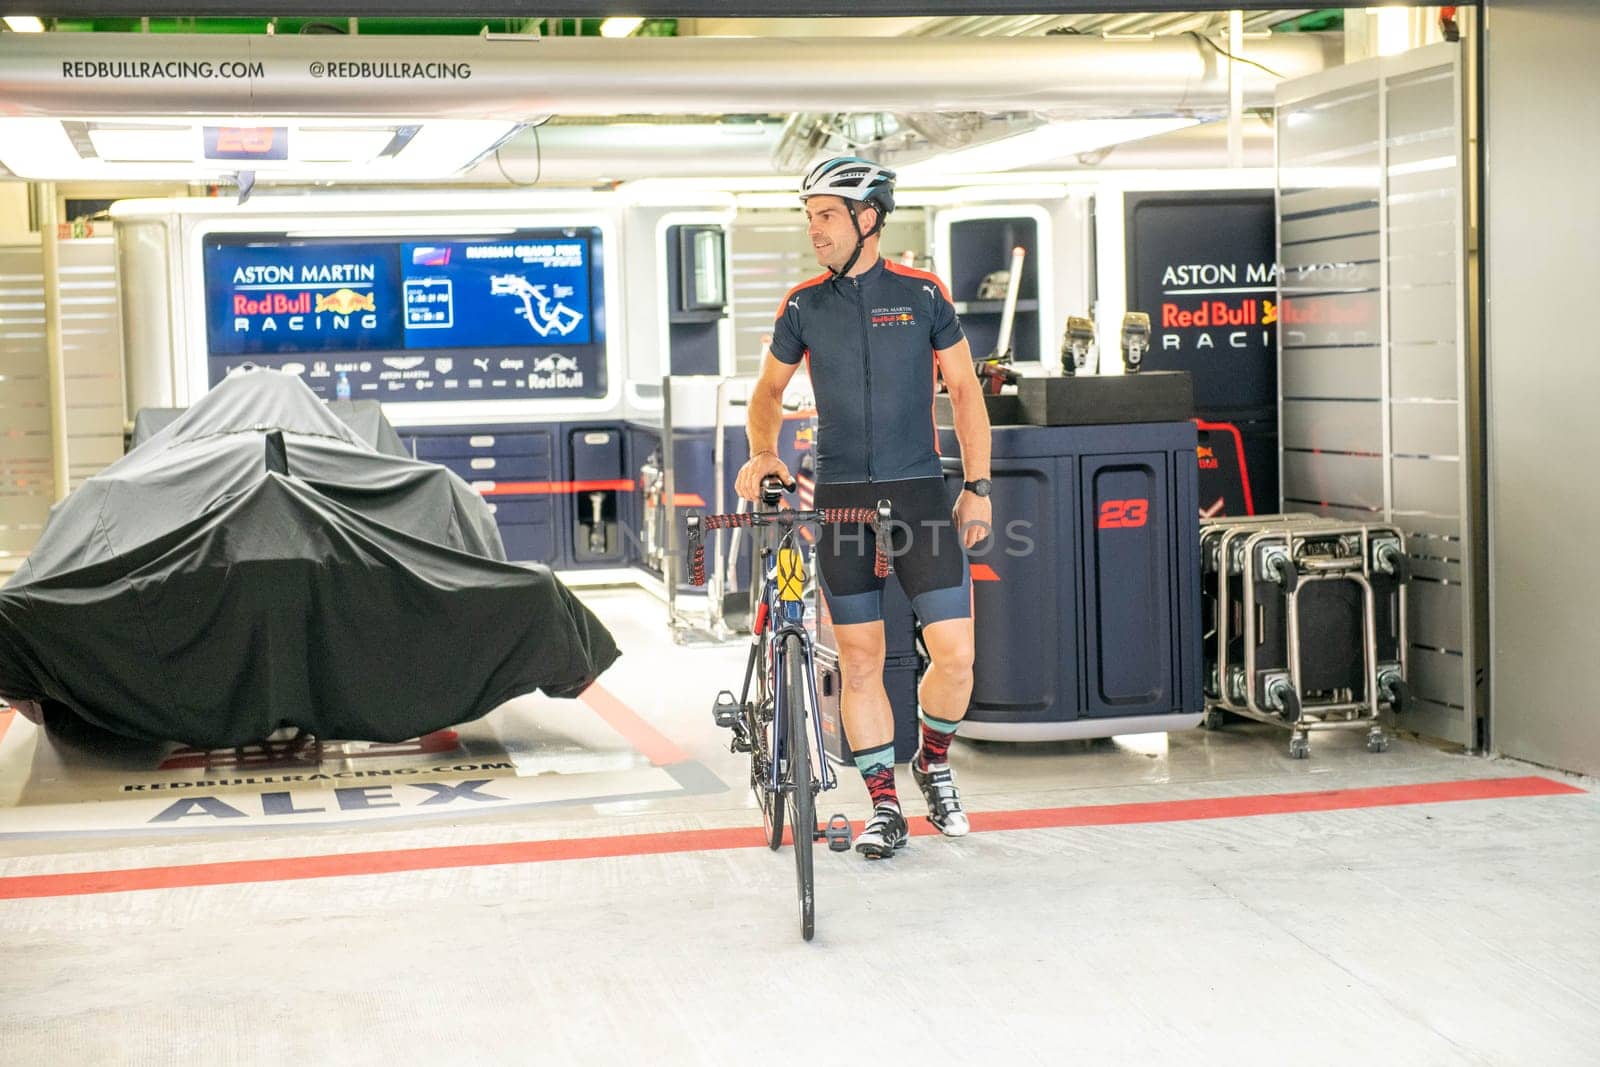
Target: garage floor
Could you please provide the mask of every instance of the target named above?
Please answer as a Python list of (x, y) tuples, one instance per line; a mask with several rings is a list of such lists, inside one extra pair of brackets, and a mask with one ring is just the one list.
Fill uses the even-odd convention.
[[(977, 832), (959, 842), (922, 835), (890, 863), (819, 851), (817, 940), (798, 939), (791, 858), (759, 847), (743, 764), (709, 720), (710, 697), (743, 669), (742, 647), (683, 649), (669, 643), (659, 602), (632, 590), (584, 594), (617, 636), (626, 656), (579, 702), (525, 697), (477, 723), (404, 745), (103, 754), (60, 744), (0, 710), (0, 1063), (534, 1063), (894, 1062), (1280, 1064), (1593, 1064), (1600, 1044), (1600, 813), (1594, 783), (1523, 765), (1454, 755), (1412, 741), (1369, 755), (1361, 734), (1314, 736), (1311, 760), (1289, 760), (1281, 731), (1259, 726), (1035, 746), (959, 742), (952, 755)], [(865, 791), (853, 772), (820, 809), (865, 815)], [(902, 770), (907, 814), (923, 810)]]

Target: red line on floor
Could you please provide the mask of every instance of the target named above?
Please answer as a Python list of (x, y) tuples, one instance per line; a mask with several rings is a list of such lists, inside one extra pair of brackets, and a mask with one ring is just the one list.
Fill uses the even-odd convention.
[[(411, 849), (0, 878), (0, 899), (30, 899), (117, 892), (295, 880), (484, 866), (763, 847), (763, 832), (757, 827)], [(1581, 794), (1584, 790), (1539, 776), (1443, 782), (1403, 786), (971, 814), (974, 832), (1085, 826), (1120, 825), (1358, 809), (1402, 805)], [(932, 828), (921, 818), (913, 820), (913, 835), (933, 834)]]
[[(1111, 805), (969, 814), (974, 831), (998, 831), (1079, 826), (1101, 826), (1234, 818), (1263, 815), (1292, 814), (1475, 800), (1582, 794), (1582, 789), (1542, 777), (1528, 776), (1299, 793), (1256, 795), (1137, 804)], [(934, 830), (924, 822), (920, 831), (930, 833)]]
[(689, 760), (690, 756), (620, 700), (599, 684), (595, 682), (582, 692), (579, 698), (657, 767)]

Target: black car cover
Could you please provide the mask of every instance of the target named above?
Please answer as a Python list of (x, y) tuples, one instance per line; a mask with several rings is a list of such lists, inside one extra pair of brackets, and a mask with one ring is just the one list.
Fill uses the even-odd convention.
[(0, 593), (0, 696), (33, 702), (126, 737), (211, 748), (258, 742), (282, 727), (297, 727), (326, 739), (398, 741), (479, 717), (512, 697), (540, 689), (556, 697), (575, 697), (619, 655), (609, 632), (546, 567), (509, 564), (487, 505), (458, 476), (436, 465), (378, 453), (337, 417), (297, 378), (265, 369), (232, 374), (188, 411), (55, 506), (37, 547)]
[[(403, 457), (409, 455), (397, 433), (384, 415), (378, 400), (336, 400), (327, 402), (327, 409), (342, 421), (369, 445), (384, 454)], [(163, 407), (144, 407), (135, 414), (131, 442), (134, 447), (141, 445), (182, 415), (186, 409)]]

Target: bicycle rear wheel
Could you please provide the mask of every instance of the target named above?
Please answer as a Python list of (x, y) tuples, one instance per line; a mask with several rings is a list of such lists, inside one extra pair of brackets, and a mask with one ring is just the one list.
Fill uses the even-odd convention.
[(808, 712), (809, 685), (806, 673), (805, 643), (800, 636), (789, 636), (785, 643), (783, 690), (786, 716), (787, 780), (789, 792), (791, 834), (796, 858), (797, 888), (800, 909), (802, 938), (809, 941), (814, 933), (814, 885), (813, 848), (816, 835), (815, 800), (811, 788), (812, 776)]
[(777, 741), (779, 731), (776, 714), (778, 708), (769, 673), (767, 638), (761, 636), (756, 638), (756, 659), (753, 669), (756, 691), (755, 699), (748, 703), (750, 733), (752, 740), (750, 787), (762, 811), (765, 837), (769, 849), (776, 851), (781, 847), (784, 827), (785, 805), (783, 794), (772, 789), (774, 780), (772, 769), (779, 757)]
[(777, 734), (774, 705), (768, 704), (755, 710), (752, 726), (754, 740), (751, 764), (751, 788), (762, 810), (765, 836), (769, 849), (776, 851), (782, 844), (785, 815), (785, 804), (782, 792), (772, 790), (771, 765), (779, 757), (775, 743)]

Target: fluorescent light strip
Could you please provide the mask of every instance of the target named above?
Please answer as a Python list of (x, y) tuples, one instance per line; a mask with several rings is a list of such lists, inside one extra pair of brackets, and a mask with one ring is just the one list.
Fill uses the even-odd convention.
[(600, 28), (601, 36), (609, 38), (623, 38), (632, 35), (644, 22), (643, 17), (611, 17), (604, 20)]
[(40, 18), (33, 16), (4, 16), (3, 20), (5, 24), (11, 31), (19, 33), (42, 33), (46, 29)]
[(89, 127), (87, 136), (99, 158), (109, 164), (129, 162), (134, 163), (179, 163), (192, 161), (198, 152), (199, 140), (194, 129), (185, 125), (159, 129), (122, 129)]

